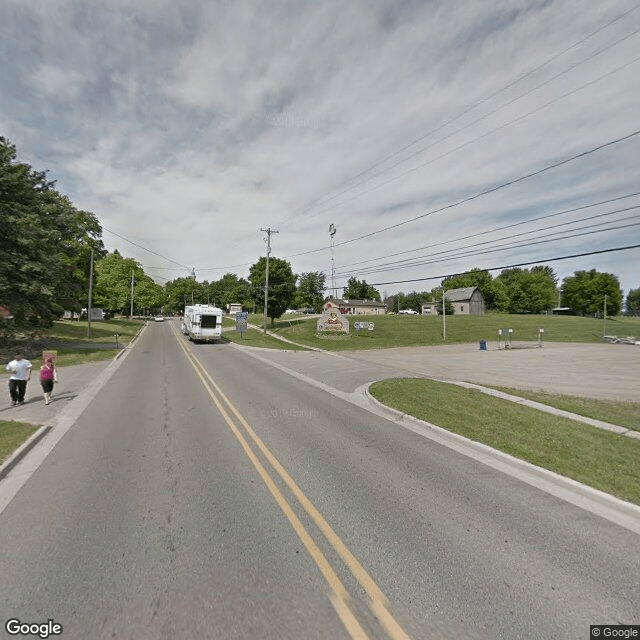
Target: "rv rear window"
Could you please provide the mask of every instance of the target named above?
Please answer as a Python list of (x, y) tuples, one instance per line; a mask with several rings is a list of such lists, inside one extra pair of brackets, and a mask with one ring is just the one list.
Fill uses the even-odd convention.
[(217, 328), (217, 316), (213, 315), (212, 316), (204, 315), (201, 318), (201, 328)]

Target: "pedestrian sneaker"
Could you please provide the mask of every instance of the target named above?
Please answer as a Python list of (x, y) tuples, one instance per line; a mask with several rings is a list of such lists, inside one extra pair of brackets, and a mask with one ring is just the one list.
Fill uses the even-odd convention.
[(15, 406), (17, 403), (17, 401), (12, 401), (12, 406)]

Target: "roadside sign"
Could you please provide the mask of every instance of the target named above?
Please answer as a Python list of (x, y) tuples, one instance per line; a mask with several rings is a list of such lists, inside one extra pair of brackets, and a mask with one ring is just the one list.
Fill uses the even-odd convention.
[(236, 331), (240, 332), (241, 338), (246, 331), (247, 333), (247, 324), (248, 312), (244, 312), (240, 311), (241, 312), (236, 312), (235, 316), (236, 320)]

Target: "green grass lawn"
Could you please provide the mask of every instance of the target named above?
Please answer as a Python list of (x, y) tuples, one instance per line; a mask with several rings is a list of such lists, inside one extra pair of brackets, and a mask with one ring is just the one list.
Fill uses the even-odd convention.
[[(446, 321), (446, 343), (443, 339), (443, 317), (384, 315), (362, 316), (349, 316), (351, 331), (348, 337), (338, 340), (316, 336), (316, 318), (283, 316), (272, 325), (269, 320), (268, 329), (291, 340), (307, 345), (330, 350), (354, 350), (403, 346), (429, 346), (450, 343), (465, 343), (478, 342), (483, 339), (491, 343), (497, 343), (499, 329), (513, 329), (512, 342), (534, 342), (538, 340), (540, 327), (544, 329), (543, 342), (602, 342), (604, 326), (602, 319), (567, 316), (489, 314), (481, 316), (447, 316)], [(607, 320), (607, 335), (640, 336), (640, 318), (616, 318)], [(374, 330), (355, 331), (352, 324), (356, 321), (374, 322)], [(249, 317), (249, 322), (261, 326), (263, 321), (263, 315), (256, 314)]]
[(88, 324), (86, 320), (80, 321), (63, 320), (54, 322), (52, 328), (46, 330), (47, 337), (51, 339), (68, 340), (82, 342), (116, 343), (115, 333), (119, 334), (118, 343), (128, 342), (144, 324), (144, 320), (134, 319), (118, 318), (115, 319), (91, 322), (91, 338), (87, 337)]
[[(56, 362), (58, 366), (64, 366), (105, 360), (113, 358), (116, 353), (131, 340), (144, 324), (143, 320), (135, 319), (131, 321), (126, 318), (119, 318), (106, 321), (91, 321), (91, 338), (87, 338), (87, 322), (66, 320), (54, 322), (52, 327), (46, 330), (46, 337), (43, 341), (52, 341), (51, 349), (57, 351), (58, 355)], [(41, 365), (41, 358), (37, 356), (30, 357), (35, 372)], [(97, 348), (86, 347), (95, 343)], [(62, 346), (55, 343), (62, 340)]]
[(583, 416), (635, 430), (640, 432), (640, 403), (632, 402), (603, 400), (553, 394), (541, 391), (533, 392), (517, 389), (495, 386), (494, 389), (520, 397), (532, 400), (563, 410)]
[(0, 464), (2, 463), (40, 427), (38, 426), (11, 421), (0, 420)]
[(384, 404), (451, 431), (631, 502), (640, 505), (640, 441), (606, 431), (484, 394), (478, 391), (425, 379), (391, 379), (374, 383), (370, 388), (372, 396)]
[(248, 329), (248, 331), (242, 334), (234, 330), (222, 332), (222, 340), (235, 343), (241, 345), (246, 346), (275, 349), (300, 350), (306, 350), (305, 347), (301, 347), (294, 344), (286, 343), (269, 335), (265, 335), (262, 330)]

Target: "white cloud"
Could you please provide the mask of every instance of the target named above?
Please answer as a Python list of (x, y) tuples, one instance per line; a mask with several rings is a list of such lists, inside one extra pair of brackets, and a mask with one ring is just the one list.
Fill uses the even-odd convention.
[(44, 65), (33, 75), (31, 82), (37, 90), (52, 97), (65, 101), (78, 100), (81, 96), (84, 76), (79, 72), (72, 70), (67, 70), (49, 65)]
[[(639, 98), (636, 63), (638, 34), (614, 44), (640, 27), (639, 10), (586, 37), (633, 7), (631, 0), (615, 0), (586, 10), (577, 0), (397, 2), (204, 2), (84, 3), (11, 1), (0, 9), (0, 55), (12, 58), (14, 75), (0, 81), (0, 92), (13, 100), (0, 105), (1, 134), (13, 140), (34, 166), (47, 167), (78, 207), (93, 210), (107, 228), (212, 277), (210, 268), (252, 263), (264, 250), (259, 227), (279, 227), (273, 250), (279, 257), (323, 249), (291, 259), (296, 272), (329, 268), (328, 223), (338, 225), (337, 241), (348, 240), (441, 207), (635, 130)], [(336, 262), (344, 265), (489, 229), (517, 216), (528, 217), (634, 190), (638, 141), (632, 140), (462, 205), (336, 249)], [(614, 232), (503, 254), (470, 257), (419, 270), (382, 272), (374, 277), (382, 282), (505, 263), (526, 254), (532, 259), (614, 246), (621, 234)], [(616, 264), (627, 288), (640, 285), (631, 279), (640, 271), (636, 252), (566, 262), (567, 269)], [(171, 265), (106, 233), (107, 245), (148, 264)]]

